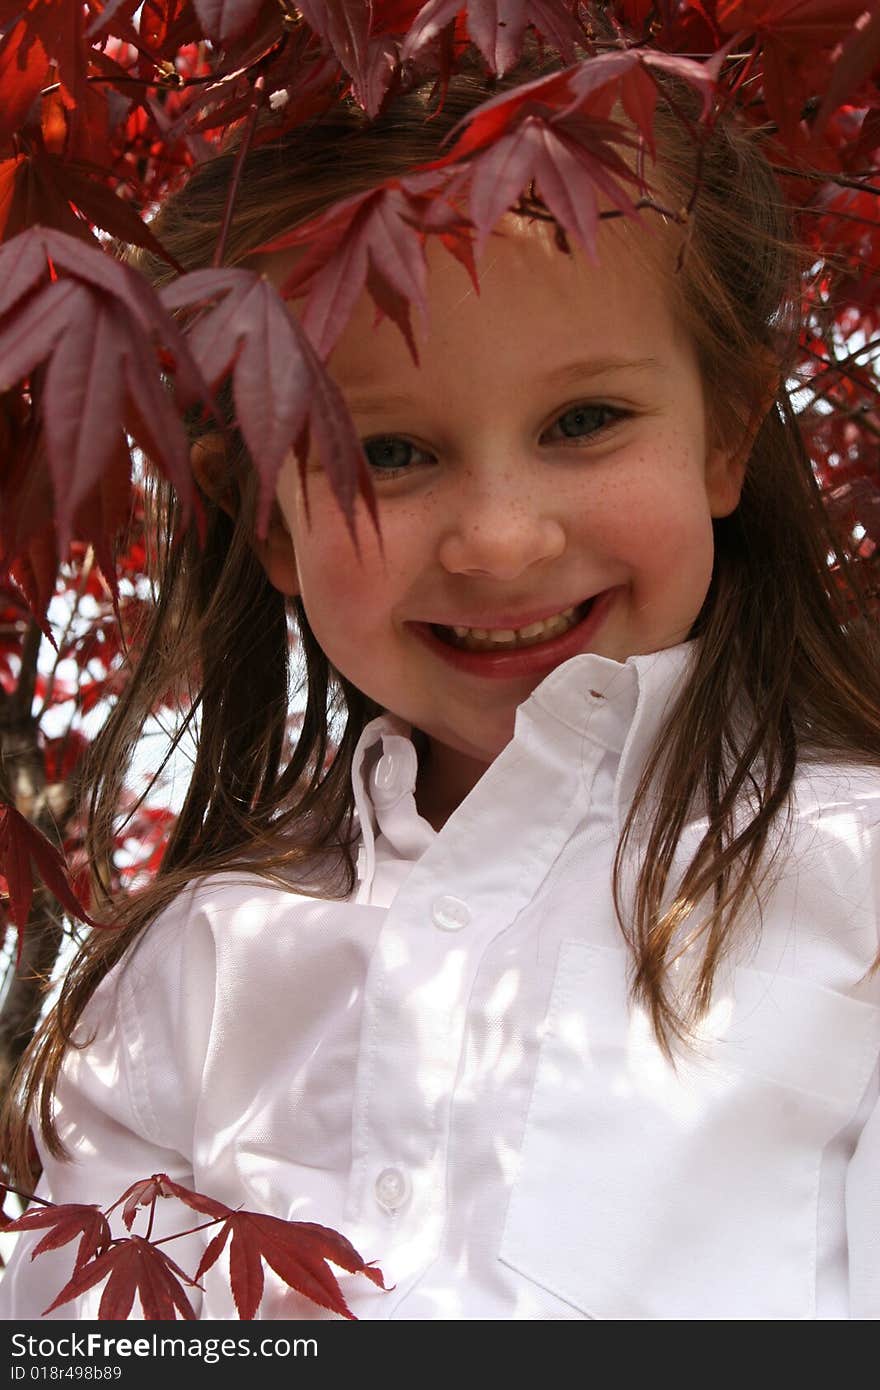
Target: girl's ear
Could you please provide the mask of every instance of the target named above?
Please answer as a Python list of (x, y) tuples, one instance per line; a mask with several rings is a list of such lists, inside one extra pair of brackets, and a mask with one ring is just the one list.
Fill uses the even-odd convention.
[(723, 517), (731, 514), (738, 506), (745, 475), (749, 448), (733, 453), (720, 446), (710, 451), (706, 465), (706, 490), (712, 517)]
[(774, 405), (779, 383), (778, 378), (774, 378), (744, 426), (738, 442), (733, 448), (718, 444), (711, 448), (707, 457), (706, 470), (706, 486), (712, 517), (729, 516), (738, 506), (749, 459), (755, 439), (767, 415)]
[[(226, 458), (225, 442), (221, 433), (210, 433), (197, 440), (190, 449), (190, 461), (193, 473), (203, 491), (234, 520), (237, 516), (239, 507), (239, 491)], [(266, 539), (251, 536), (249, 543), (274, 587), (287, 596), (296, 596), (300, 591), (293, 541), (276, 499), (272, 506)]]

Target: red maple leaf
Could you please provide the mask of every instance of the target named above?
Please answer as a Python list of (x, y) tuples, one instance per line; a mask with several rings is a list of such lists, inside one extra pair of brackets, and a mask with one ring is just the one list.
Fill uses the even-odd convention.
[[(332, 103), (339, 87), (340, 67), (335, 55), (325, 53), (313, 35), (307, 30), (290, 34), (279, 44), (277, 35), (270, 30), (266, 37), (266, 54), (257, 60), (265, 77), (263, 105), (276, 111), (276, 118), (255, 131), (253, 147), (278, 138), (285, 130), (296, 127), (318, 114)], [(150, 106), (163, 140), (191, 139), (196, 132), (225, 131), (234, 121), (248, 115), (254, 100), (254, 84), (246, 67), (233, 66), (229, 74), (218, 78), (208, 89), (192, 87), (180, 94), (180, 109), (175, 119), (168, 118), (167, 107)]]
[(358, 549), (354, 520), (354, 500), (358, 491), (364, 497), (377, 532), (379, 528), (375, 497), (360, 443), (341, 393), (325, 370), (302, 327), (287, 310), (279, 295), (264, 277), (241, 269), (219, 269), (194, 272), (179, 278), (161, 292), (163, 304), (170, 310), (202, 308), (188, 330), (187, 342), (212, 391), (231, 372), (237, 421), (261, 480), (256, 533), (265, 537), (279, 469), (291, 447), (298, 456), (305, 491), (309, 432), (316, 438), (322, 463)]
[(36, 865), (43, 882), (73, 916), (81, 919), (94, 928), (107, 925), (92, 919), (69, 887), (63, 855), (12, 805), (0, 805), (0, 870), (8, 884), (11, 917), (19, 930), (18, 960), (20, 961), (24, 929), (28, 920), (33, 892), (32, 865)]
[[(597, 263), (596, 236), (599, 219), (598, 191), (604, 192), (613, 206), (630, 213), (635, 210), (631, 199), (609, 172), (610, 150), (603, 161), (581, 143), (560, 123), (556, 126), (535, 116), (528, 116), (508, 135), (496, 141), (474, 161), (471, 183), (470, 211), (477, 229), (476, 255), (479, 256), (500, 216), (529, 181), (534, 178), (544, 202), (565, 231), (573, 234), (591, 260)], [(635, 175), (618, 159), (617, 176), (635, 181)]]
[(31, 1259), (46, 1251), (60, 1248), (79, 1236), (80, 1240), (74, 1267), (74, 1276), (78, 1274), (88, 1261), (108, 1248), (111, 1242), (111, 1231), (105, 1215), (96, 1204), (63, 1204), (41, 1207), (3, 1225), (4, 1232), (31, 1231), (47, 1228), (47, 1233), (31, 1252)]
[(321, 41), (322, 51), (330, 51), (350, 80), (355, 97), (371, 118), (378, 114), (394, 87), (400, 68), (399, 44), (391, 35), (392, 26), (377, 20), (376, 7), (368, 0), (304, 0), (297, 7), (311, 30)]
[[(718, 0), (717, 13), (718, 24), (726, 32), (738, 31), (734, 37), (740, 41), (748, 34), (755, 34), (761, 42), (764, 96), (768, 111), (788, 146), (795, 149), (804, 144), (800, 126), (806, 102), (816, 87), (827, 89), (831, 53), (837, 44), (845, 41), (867, 6), (864, 0)], [(843, 74), (845, 80), (852, 57), (848, 55)], [(870, 49), (870, 36), (865, 47)]]
[(388, 35), (370, 37), (359, 93), (359, 97), (368, 116), (372, 118), (378, 115), (395, 90), (400, 73), (399, 44)]
[(160, 367), (174, 367), (180, 405), (210, 402), (210, 394), (180, 332), (142, 276), (129, 267), (63, 233), (37, 226), (0, 246), (0, 381), (9, 384), (32, 378), (37, 368), (45, 368), (44, 389), (38, 393), (55, 498), (60, 550), (67, 550), (76, 509), (107, 471), (128, 458), (123, 429), (170, 475), (187, 511), (193, 503), (188, 442), (171, 396), (161, 380)]
[(40, 40), (29, 39), (27, 24), (21, 19), (0, 41), (0, 85), (4, 98), (0, 111), (0, 148), (5, 154), (12, 146), (12, 136), (25, 121), (45, 82), (49, 67), (49, 59)]
[(362, 89), (367, 57), (371, 6), (368, 0), (301, 0), (297, 7), (309, 26), (318, 34), (333, 51), (344, 68), (354, 79), (357, 88)]
[[(150, 55), (162, 61), (168, 61), (176, 56), (181, 46), (189, 44), (202, 38), (205, 29), (191, 0), (157, 0), (157, 3), (133, 5), (132, 10), (138, 10), (138, 24), (141, 44), (146, 46)], [(242, 0), (219, 0), (220, 4), (237, 11), (241, 10)]]
[(491, 145), (520, 121), (532, 114), (556, 120), (575, 114), (607, 121), (618, 98), (652, 149), (652, 121), (656, 98), (654, 74), (668, 73), (692, 85), (703, 94), (703, 116), (708, 116), (721, 65), (730, 47), (730, 43), (704, 63), (674, 55), (634, 50), (606, 53), (579, 64), (520, 85), (480, 104), (465, 116), (445, 137), (451, 141), (459, 131), (463, 132), (447, 154), (425, 168), (438, 168), (453, 164)]
[(188, 1206), (202, 1214), (221, 1219), (229, 1214), (230, 1209), (223, 1204), (174, 1182), (165, 1174), (160, 1173), (135, 1181), (107, 1210), (107, 1215), (121, 1205), (123, 1209), (123, 1222), (130, 1231), (138, 1210), (142, 1206), (153, 1206), (157, 1199), (173, 1197), (184, 1202)]
[(845, 38), (852, 24), (870, 5), (864, 0), (717, 0), (716, 16), (720, 27), (728, 33), (735, 29), (757, 32), (793, 47), (806, 48), (817, 45), (830, 48)]
[(566, 62), (574, 61), (576, 44), (584, 42), (585, 30), (572, 13), (560, 5), (544, 0), (468, 0), (465, 6), (460, 0), (428, 0), (411, 22), (400, 54), (403, 62), (417, 55), (458, 19), (466, 15), (467, 33), (480, 51), (491, 71), (500, 76), (514, 66), (520, 56), (527, 27), (531, 24), (560, 52)]
[(0, 25), (21, 17), (26, 27), (22, 55), (38, 43), (47, 57), (56, 63), (64, 101), (71, 107), (84, 97), (89, 52), (85, 37), (86, 5), (67, 0), (12, 0), (0, 7)]
[(89, 39), (93, 39), (107, 30), (112, 19), (114, 32), (124, 34), (129, 42), (137, 37), (137, 32), (132, 28), (131, 21), (135, 12), (141, 8), (140, 0), (105, 0), (98, 0), (101, 7), (89, 25), (86, 32)]
[(222, 1222), (219, 1230), (206, 1247), (195, 1276), (196, 1282), (216, 1262), (230, 1238), (230, 1281), (240, 1319), (253, 1320), (262, 1297), (264, 1285), (263, 1260), (290, 1286), (316, 1304), (353, 1319), (328, 1261), (351, 1273), (362, 1273), (382, 1290), (386, 1287), (380, 1270), (364, 1261), (348, 1240), (332, 1229), (308, 1222), (293, 1222), (263, 1214), (233, 1210), (217, 1200), (182, 1186), (162, 1173), (132, 1184), (107, 1213), (122, 1205), (125, 1225), (130, 1230), (139, 1206), (153, 1206), (158, 1198), (175, 1197), (200, 1214)]
[(233, 41), (242, 37), (257, 19), (264, 4), (264, 0), (193, 0), (194, 9), (206, 35), (220, 45), (226, 46)]
[[(14, 177), (14, 183), (0, 210), (0, 230), (9, 238), (33, 223), (35, 216), (48, 225), (60, 226), (83, 239), (90, 239), (89, 224), (113, 235), (122, 242), (147, 248), (172, 263), (178, 272), (182, 268), (170, 257), (132, 206), (103, 182), (106, 172), (90, 162), (73, 160), (68, 152), (48, 153), (38, 141), (27, 156), (19, 155), (0, 166), (6, 180)], [(78, 219), (71, 213), (71, 205), (84, 216)]]
[(43, 178), (55, 185), (59, 195), (79, 209), (89, 222), (132, 246), (143, 246), (167, 260), (179, 271), (181, 267), (170, 257), (132, 206), (119, 196), (103, 182), (107, 172), (92, 164), (47, 154), (42, 159)]
[[(46, 740), (44, 747), (47, 780), (58, 782), (67, 780), (86, 755), (89, 747), (89, 742), (80, 730), (70, 728), (63, 736)], [(52, 692), (52, 703), (65, 702), (74, 697), (75, 691), (57, 683)], [(39, 698), (40, 692), (38, 688), (37, 693)]]
[[(868, 79), (880, 63), (880, 9), (875, 9), (873, 13), (866, 9), (853, 25), (850, 32), (840, 45), (817, 119), (813, 127), (813, 135), (817, 138), (823, 133), (834, 110), (839, 106)], [(873, 114), (875, 119), (880, 118), (880, 113), (876, 109)]]
[(178, 1315), (187, 1320), (196, 1320), (196, 1314), (182, 1286), (181, 1280), (192, 1287), (200, 1287), (158, 1246), (138, 1235), (113, 1242), (109, 1248), (78, 1270), (44, 1311), (43, 1316), (88, 1291), (103, 1279), (107, 1279), (99, 1305), (98, 1318), (102, 1320), (126, 1320), (131, 1312), (135, 1295), (139, 1296), (145, 1320), (175, 1320)]
[(362, 1273), (381, 1289), (386, 1287), (380, 1270), (364, 1261), (350, 1243), (336, 1231), (313, 1223), (287, 1221), (271, 1216), (244, 1211), (231, 1212), (205, 1250), (196, 1274), (198, 1279), (216, 1262), (231, 1234), (232, 1240), (229, 1253), (231, 1287), (240, 1318), (247, 1321), (254, 1318), (262, 1296), (264, 1284), (263, 1260), (279, 1275), (287, 1285), (319, 1305), (350, 1319), (356, 1318), (347, 1305), (327, 1260), (351, 1273)]
[[(456, 241), (468, 247), (469, 221), (436, 195), (449, 180), (417, 176), (389, 179), (378, 188), (345, 200), (330, 210), (259, 248), (263, 253), (304, 245), (308, 248), (283, 283), (280, 294), (287, 299), (309, 294), (299, 320), (322, 358), (328, 357), (346, 324), (354, 304), (366, 286), (381, 313), (391, 317), (403, 335), (415, 363), (419, 361), (409, 316), (409, 302), (414, 302), (426, 321), (427, 313), (424, 231), (442, 231), (449, 250)], [(468, 265), (467, 252), (459, 251), (460, 258)]]
[(385, 33), (404, 34), (410, 27), (415, 17), (424, 4), (424, 0), (373, 0), (373, 10), (371, 24), (371, 33)]
[(312, 220), (311, 234), (302, 227), (289, 236), (277, 239), (268, 249), (276, 250), (308, 240), (311, 246), (281, 287), (285, 299), (310, 292), (300, 320), (321, 357), (327, 359), (369, 277), (380, 296), (389, 291), (380, 307), (393, 315), (415, 361), (419, 360), (410, 325), (409, 304), (412, 300), (426, 318), (426, 265), (422, 240), (405, 218), (413, 213), (397, 180), (378, 190), (354, 197), (333, 210), (332, 215)]

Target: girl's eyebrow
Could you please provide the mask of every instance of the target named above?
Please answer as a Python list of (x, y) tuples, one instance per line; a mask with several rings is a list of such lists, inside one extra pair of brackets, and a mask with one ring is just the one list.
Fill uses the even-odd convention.
[[(655, 356), (633, 359), (611, 356), (589, 360), (575, 360), (533, 379), (537, 384), (549, 386), (561, 386), (577, 381), (621, 371), (646, 370), (664, 371), (663, 365)], [(348, 402), (350, 408), (383, 410), (409, 406), (416, 402), (417, 396), (413, 393), (401, 393), (385, 394), (380, 391), (370, 395), (369, 387), (374, 378), (368, 373), (351, 376), (341, 387), (346, 397), (353, 396)], [(364, 394), (359, 394), (363, 388), (367, 388)]]

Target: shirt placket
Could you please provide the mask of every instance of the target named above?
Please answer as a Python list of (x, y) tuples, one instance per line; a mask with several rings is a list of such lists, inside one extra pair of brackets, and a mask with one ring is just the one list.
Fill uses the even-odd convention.
[(560, 725), (547, 733), (546, 714), (538, 710), (518, 721), (518, 737), (502, 753), (407, 876), (387, 914), (366, 980), (361, 1051), (353, 1110), (352, 1168), (345, 1218), (365, 1247), (375, 1252), (397, 1287), (395, 1305), (441, 1249), (446, 1213), (447, 1172), (453, 1096), (465, 1049), (468, 1009), (477, 972), (490, 946), (531, 899), (584, 812), (584, 776), (591, 777), (602, 746), (583, 743), (582, 731)]

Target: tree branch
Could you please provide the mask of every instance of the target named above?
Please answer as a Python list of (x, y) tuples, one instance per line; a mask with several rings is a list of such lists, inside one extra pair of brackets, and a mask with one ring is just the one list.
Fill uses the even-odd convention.
[(16, 689), (11, 698), (10, 719), (14, 722), (23, 721), (31, 718), (37, 675), (37, 667), (39, 651), (42, 639), (42, 632), (38, 624), (32, 620), (28, 626), (22, 646), (20, 675)]
[(46, 693), (42, 704), (35, 716), (37, 723), (41, 721), (50, 705), (54, 688), (58, 666), (73, 624), (79, 613), (80, 604), (90, 577), (95, 558), (93, 545), (89, 545), (84, 558), (73, 602), (65, 626), (58, 643), (58, 655), (47, 680)]
[(804, 179), (813, 182), (832, 183), (859, 191), (880, 195), (880, 186), (830, 171), (812, 171), (802, 170), (781, 165), (772, 164), (775, 173)]

